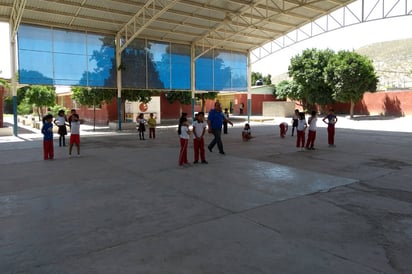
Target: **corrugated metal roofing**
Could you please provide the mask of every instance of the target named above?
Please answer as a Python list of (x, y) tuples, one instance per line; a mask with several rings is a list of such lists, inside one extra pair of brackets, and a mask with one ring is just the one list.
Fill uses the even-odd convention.
[(194, 0), (151, 0), (147, 1), (135, 0), (0, 0), (0, 21), (10, 21), (13, 8), (16, 12), (21, 7), (21, 23), (92, 32), (102, 34), (120, 35), (122, 41), (126, 42), (134, 37), (188, 44), (194, 44), (205, 48), (216, 47), (239, 51), (253, 50), (302, 26), (314, 20), (354, 1), (354, 0), (213, 0), (206, 1)]

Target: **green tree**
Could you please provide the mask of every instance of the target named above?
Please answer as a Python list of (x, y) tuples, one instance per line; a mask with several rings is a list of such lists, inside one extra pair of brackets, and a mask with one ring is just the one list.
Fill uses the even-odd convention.
[(99, 105), (104, 101), (110, 102), (111, 100), (115, 95), (112, 90), (108, 89), (107, 90), (103, 89), (98, 89), (83, 87), (72, 87), (72, 99), (73, 99), (82, 105), (89, 106), (94, 106)]
[(205, 111), (205, 103), (207, 99), (211, 99), (213, 100), (217, 98), (218, 93), (216, 92), (208, 92), (206, 93), (201, 93), (195, 94), (195, 97), (201, 100), (201, 109), (204, 113)]
[[(1, 78), (0, 79), (0, 86), (2, 86), (6, 88), (9, 88), (10, 85), (9, 84), (5, 79)], [(1, 70), (0, 72), (1, 74)]]
[(190, 105), (191, 103), (191, 92), (189, 91), (170, 91), (165, 94), (165, 96), (169, 103), (171, 104), (177, 101), (180, 103), (180, 114), (182, 111), (182, 105)]
[(299, 55), (292, 57), (290, 65), (288, 69), (289, 76), (300, 86), (302, 94), (301, 98), (304, 107), (306, 110), (309, 104), (316, 104), (325, 105), (331, 103), (333, 103), (332, 90), (331, 86), (326, 83), (324, 77), (324, 71), (328, 64), (330, 59), (334, 55), (333, 51), (328, 49), (324, 50), (312, 49), (306, 49)]
[[(82, 105), (91, 106), (95, 106), (99, 105), (103, 102), (110, 103), (113, 99), (117, 97), (117, 90), (115, 89), (91, 88), (85, 87), (72, 87), (72, 98), (78, 102)], [(124, 109), (126, 100), (131, 101), (138, 101), (144, 103), (150, 103), (153, 92), (148, 90), (140, 90), (124, 89), (121, 94), (122, 104), (122, 113), (125, 113)]]
[(333, 91), (333, 96), (336, 101), (343, 102), (350, 102), (350, 117), (353, 117), (355, 103), (362, 99), (365, 92), (375, 92), (379, 81), (374, 69), (372, 61), (367, 57), (352, 51), (340, 51), (331, 58), (329, 63), (325, 70), (325, 81)]
[(256, 85), (257, 81), (261, 80), (263, 85), (270, 85), (272, 84), (271, 77), (272, 77), (269, 73), (267, 76), (263, 76), (262, 73), (258, 72), (252, 72), (251, 77), (251, 81), (252, 85)]
[(175, 102), (176, 101), (178, 101), (180, 104), (187, 105), (191, 104), (191, 92), (189, 91), (169, 91), (171, 92), (167, 92), (165, 96), (169, 103), (171, 104)]
[(276, 85), (274, 90), (273, 95), (280, 99), (285, 99), (289, 98), (289, 99), (297, 101), (301, 101), (304, 100), (304, 94), (302, 90), (302, 87), (299, 85), (294, 81), (283, 80)]
[(25, 96), (27, 99), (27, 103), (36, 107), (39, 120), (39, 122), (44, 115), (44, 108), (49, 107), (53, 107), (56, 103), (56, 94), (54, 88), (46, 86), (42, 86), (34, 85), (35, 86), (30, 86), (27, 90)]

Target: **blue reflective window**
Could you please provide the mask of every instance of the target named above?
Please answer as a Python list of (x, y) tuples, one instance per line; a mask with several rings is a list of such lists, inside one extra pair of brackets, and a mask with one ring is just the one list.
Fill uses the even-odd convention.
[(107, 36), (89, 35), (81, 32), (77, 32), (55, 29), (21, 25), (19, 29), (18, 38), (19, 44), (19, 68), (20, 82), (30, 84), (47, 84), (95, 86), (109, 86), (114, 87), (116, 82), (116, 74), (114, 69), (115, 65), (114, 37)]
[[(18, 32), (19, 74), (21, 83), (34, 84), (51, 84), (116, 87), (117, 70), (122, 69), (122, 84), (124, 88), (191, 90), (191, 49), (190, 45), (184, 45), (136, 39), (122, 52), (121, 66), (117, 68), (115, 58), (115, 44), (113, 36), (103, 36), (70, 31), (25, 25), (21, 25)], [(210, 50), (196, 60), (195, 64), (196, 74), (195, 86), (196, 90), (212, 91), (232, 91), (247, 90), (247, 55), (243, 53), (237, 53), (221, 50)], [(198, 47), (195, 55), (199, 56), (206, 49)]]
[(171, 89), (186, 90), (191, 90), (191, 73), (190, 69), (191, 63), (191, 47), (187, 45), (172, 44), (171, 49), (172, 47), (171, 54), (171, 80), (172, 82), (170, 87)]
[(151, 41), (147, 43), (147, 56), (148, 78), (148, 88), (155, 89), (170, 89), (170, 43), (164, 43)]
[(86, 39), (86, 33), (61, 30), (54, 30), (53, 33), (54, 71), (55, 84), (60, 85), (78, 85), (80, 80), (85, 73), (87, 73)]
[(98, 35), (88, 34), (87, 37), (87, 72), (88, 70), (87, 78), (81, 81), (80, 85), (115, 87), (116, 87), (117, 83), (117, 73), (115, 55), (115, 40), (114, 36), (102, 36)]
[(231, 86), (233, 91), (246, 91), (247, 89), (247, 61), (248, 59), (246, 54), (238, 53), (232, 53), (231, 64), (230, 63), (231, 71)]
[[(242, 91), (247, 90), (247, 55), (245, 54), (221, 50), (217, 50), (213, 51), (210, 51), (196, 60), (196, 90), (217, 91)], [(197, 55), (202, 51), (197, 51), (196, 54)]]
[(36, 52), (36, 59), (33, 58), (33, 52), (24, 50), (20, 50), (19, 53), (19, 82), (25, 84), (31, 84), (42, 85), (40, 84), (49, 85), (53, 85), (53, 76), (52, 55), (51, 53), (41, 52)]
[(214, 91), (230, 91), (231, 89), (231, 73), (229, 65), (230, 65), (231, 57), (231, 53), (229, 52), (215, 50), (214, 53), (214, 87)]
[[(210, 91), (214, 91), (213, 78), (213, 51), (211, 50), (197, 59), (195, 63), (196, 74), (195, 78), (196, 80), (195, 85), (197, 90)], [(201, 51), (201, 49), (196, 49), (196, 56), (198, 56)]]
[(53, 84), (53, 80), (52, 45), (52, 33), (51, 29), (42, 28), (25, 25), (21, 25), (18, 33), (19, 77), (19, 82), (27, 84), (46, 84), (50, 85)]
[(131, 43), (130, 43), (126, 49), (122, 53), (122, 79), (123, 87), (128, 88), (147, 88), (146, 81), (146, 45), (145, 40), (141, 39), (136, 39)]

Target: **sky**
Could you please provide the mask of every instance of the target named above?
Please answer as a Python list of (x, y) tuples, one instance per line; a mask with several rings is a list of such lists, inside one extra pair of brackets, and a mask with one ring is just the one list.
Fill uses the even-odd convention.
[(301, 53), (304, 49), (311, 48), (324, 49), (328, 48), (335, 51), (344, 50), (354, 50), (367, 45), (380, 42), (404, 39), (412, 38), (412, 16), (404, 16), (394, 18), (378, 20), (359, 24), (343, 28), (326, 33), (320, 35), (293, 45), (252, 64), (252, 72), (261, 72), (263, 76), (270, 74), (273, 76), (287, 72), (291, 57)]
[[(261, 73), (265, 76), (270, 73), (273, 76), (287, 72), (288, 67), (290, 63), (290, 58), (301, 53), (304, 49), (311, 48), (325, 49), (328, 48), (336, 51), (341, 50), (353, 50), (366, 45), (379, 42), (403, 39), (412, 38), (412, 16), (403, 16), (393, 18), (373, 21), (350, 26), (332, 31), (301, 42), (290, 46), (259, 61), (252, 64), (252, 71)], [(9, 42), (8, 38), (9, 34), (8, 25), (0, 22), (0, 37), (3, 37), (0, 41), (0, 77), (6, 78), (10, 78), (10, 73)]]

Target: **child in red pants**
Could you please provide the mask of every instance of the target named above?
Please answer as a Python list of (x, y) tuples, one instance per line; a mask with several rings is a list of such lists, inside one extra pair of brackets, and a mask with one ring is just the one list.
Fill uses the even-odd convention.
[(284, 122), (283, 122), (279, 124), (280, 132), (280, 137), (283, 138), (285, 137), (288, 130), (288, 123)]
[(181, 166), (188, 165), (187, 151), (190, 131), (188, 122), (186, 118), (182, 118), (179, 125), (178, 132), (180, 139), (180, 149), (179, 158), (178, 162), (180, 167)]
[(43, 150), (44, 160), (53, 160), (54, 158), (53, 134), (53, 128), (52, 121), (53, 117), (50, 113), (43, 118), (43, 125), (41, 131), (43, 135)]

